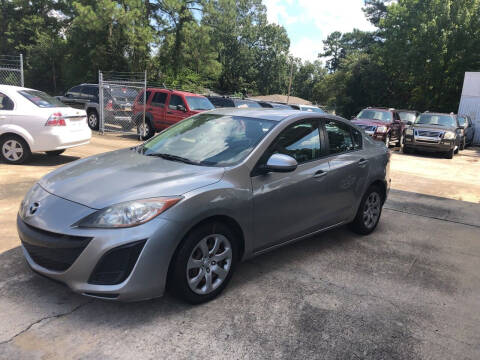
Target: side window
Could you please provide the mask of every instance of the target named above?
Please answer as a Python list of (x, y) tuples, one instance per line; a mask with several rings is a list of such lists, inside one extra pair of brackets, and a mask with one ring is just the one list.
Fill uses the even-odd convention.
[(353, 128), (351, 128), (351, 132), (353, 141), (353, 145), (355, 150), (359, 150), (362, 149), (363, 145), (363, 141), (361, 133), (357, 130)]
[(319, 130), (317, 121), (303, 121), (292, 125), (283, 131), (275, 141), (269, 151), (267, 151), (268, 156), (275, 153), (279, 153), (291, 156), (296, 159), (299, 164), (314, 160), (320, 158), (320, 141)]
[[(144, 93), (143, 91), (139, 94), (138, 99), (138, 104), (144, 105)], [(148, 103), (148, 100), (151, 94), (151, 91), (146, 91), (145, 98), (145, 99)], [(153, 103), (153, 100), (152, 101)]]
[[(161, 92), (156, 92), (154, 95), (152, 100), (151, 103), (152, 106), (160, 107), (164, 107), (166, 101), (167, 95), (167, 93)], [(148, 97), (147, 98), (148, 100)]]
[(177, 110), (177, 106), (179, 105), (183, 105), (185, 108), (185, 105), (182, 98), (180, 96), (176, 95), (172, 95), (170, 99), (169, 108), (173, 110)]
[(349, 126), (342, 123), (330, 120), (325, 122), (325, 127), (329, 143), (329, 153), (332, 154), (340, 153), (349, 151), (354, 150), (354, 146), (352, 138), (350, 131)]
[(14, 108), (14, 104), (12, 100), (7, 96), (4, 94), (0, 93), (0, 110), (8, 111), (9, 110), (13, 110)]
[(460, 126), (465, 126), (466, 124), (466, 119), (463, 117), (458, 117), (458, 121)]

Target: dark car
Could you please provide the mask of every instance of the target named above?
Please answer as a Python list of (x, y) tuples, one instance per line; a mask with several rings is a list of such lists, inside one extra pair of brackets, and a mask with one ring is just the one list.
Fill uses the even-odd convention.
[[(121, 86), (111, 86), (109, 85), (104, 87), (104, 118), (106, 123), (121, 125), (126, 131), (133, 127), (132, 116), (132, 111), (134, 100), (138, 94), (138, 90), (132, 88)], [(63, 96), (57, 97), (63, 103), (72, 107), (85, 110), (87, 113), (87, 120), (89, 127), (93, 130), (98, 130), (99, 126), (99, 116), (100, 112), (99, 99), (99, 88), (98, 84), (80, 84), (69, 89)]]
[(358, 126), (364, 129), (365, 132), (376, 140), (384, 142), (387, 147), (393, 142), (395, 142), (397, 146), (402, 146), (405, 128), (406, 128), (406, 124), (401, 121), (398, 111), (392, 108), (373, 108), (369, 107), (361, 111), (357, 116), (352, 119), (352, 122)]
[(292, 107), (290, 105), (272, 102), (264, 101), (257, 101), (259, 100), (255, 101), (262, 107), (265, 108), (284, 109), (290, 109), (291, 111)]
[(416, 120), (405, 132), (405, 140), (403, 150), (404, 154), (416, 149), (431, 152), (444, 153), (447, 158), (452, 159), (455, 153), (457, 153), (464, 139), (463, 134), (463, 128), (461, 127), (455, 114), (435, 113), (426, 112), (420, 115)]
[(470, 117), (466, 115), (459, 115), (458, 118), (459, 124), (462, 128), (463, 126), (464, 134), (464, 141), (461, 145), (461, 149), (462, 149), (473, 144), (473, 140), (475, 135), (475, 127)]
[(262, 108), (262, 106), (256, 101), (244, 99), (228, 97), (216, 96), (207, 96), (211, 103), (217, 108)]

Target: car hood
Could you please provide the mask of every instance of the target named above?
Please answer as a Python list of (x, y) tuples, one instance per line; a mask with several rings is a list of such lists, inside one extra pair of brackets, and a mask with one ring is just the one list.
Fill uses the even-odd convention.
[(96, 209), (100, 209), (121, 202), (163, 196), (177, 196), (219, 181), (223, 177), (224, 168), (199, 166), (176, 162), (156, 157), (145, 156), (132, 149), (124, 149), (79, 160), (55, 170), (42, 178), (39, 183), (46, 191), (63, 198)]
[(371, 119), (354, 119), (353, 118), (352, 123), (358, 125), (377, 126), (388, 126), (391, 124)]
[(435, 125), (423, 124), (415, 124), (412, 126), (416, 129), (424, 129), (442, 131), (455, 131), (456, 129), (455, 127), (439, 126)]

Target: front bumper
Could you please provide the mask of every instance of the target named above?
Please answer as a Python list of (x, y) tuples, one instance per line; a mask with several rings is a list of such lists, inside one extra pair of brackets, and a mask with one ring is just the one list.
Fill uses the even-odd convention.
[(455, 139), (448, 139), (450, 140), (441, 139), (435, 142), (433, 141), (424, 141), (416, 139), (413, 135), (406, 135), (404, 141), (404, 147), (421, 150), (429, 152), (448, 152), (455, 148), (456, 144), (455, 143)]
[[(115, 229), (83, 229), (71, 227), (73, 218), (81, 217), (95, 210), (49, 194), (42, 189), (42, 195), (38, 201), (42, 204), (35, 215), (23, 219), (17, 216), (17, 228), (22, 244), (23, 252), (28, 264), (35, 272), (65, 284), (77, 293), (111, 300), (130, 301), (147, 299), (162, 296), (165, 289), (170, 261), (181, 238), (183, 229), (181, 224), (158, 217), (147, 223), (133, 228)], [(135, 245), (140, 243), (142, 245), (129, 272), (121, 282), (112, 285), (102, 284), (102, 280), (92, 278), (92, 274), (96, 273), (103, 259), (114, 250)]]

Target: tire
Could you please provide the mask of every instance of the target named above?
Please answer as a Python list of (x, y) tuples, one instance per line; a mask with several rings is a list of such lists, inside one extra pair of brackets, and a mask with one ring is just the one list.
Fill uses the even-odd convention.
[(373, 232), (376, 228), (380, 219), (383, 205), (385, 199), (384, 198), (382, 189), (378, 186), (372, 185), (366, 191), (361, 201), (355, 218), (349, 225), (350, 229), (354, 232), (361, 235), (367, 235)]
[(65, 152), (65, 149), (60, 150), (48, 151), (46, 152), (47, 156), (56, 156), (60, 155)]
[(11, 164), (21, 164), (28, 160), (31, 156), (31, 151), (26, 141), (21, 137), (17, 135), (13, 134), (7, 134), (7, 135), (0, 137), (0, 156), (4, 162)]
[(460, 148), (458, 149), (463, 150), (466, 148), (466, 141), (464, 137), (460, 145)]
[(87, 123), (91, 130), (98, 130), (99, 128), (99, 119), (98, 114), (96, 110), (89, 110), (87, 113)]
[(137, 125), (137, 133), (139, 137), (140, 140), (147, 140), (154, 136), (155, 132), (155, 130), (152, 125), (149, 119), (145, 119), (145, 131), (143, 128), (143, 121)]
[[(232, 231), (225, 224), (218, 222), (211, 222), (199, 226), (190, 231), (179, 246), (172, 261), (171, 274), (169, 281), (169, 286), (178, 297), (191, 304), (200, 304), (211, 300), (218, 296), (228, 284), (234, 271), (238, 258), (238, 242)], [(217, 256), (213, 256), (214, 246), (218, 242)], [(187, 265), (193, 266), (188, 270)], [(210, 279), (210, 287), (208, 286), (209, 282), (207, 279)], [(207, 246), (206, 251), (203, 245)]]
[(405, 146), (402, 147), (402, 152), (405, 154), (411, 154), (412, 152), (413, 151), (409, 148)]
[(404, 134), (402, 133), (397, 143), (397, 145), (401, 150), (404, 146)]
[(448, 159), (453, 159), (454, 155), (454, 151), (453, 147), (450, 151), (445, 154), (445, 157)]

